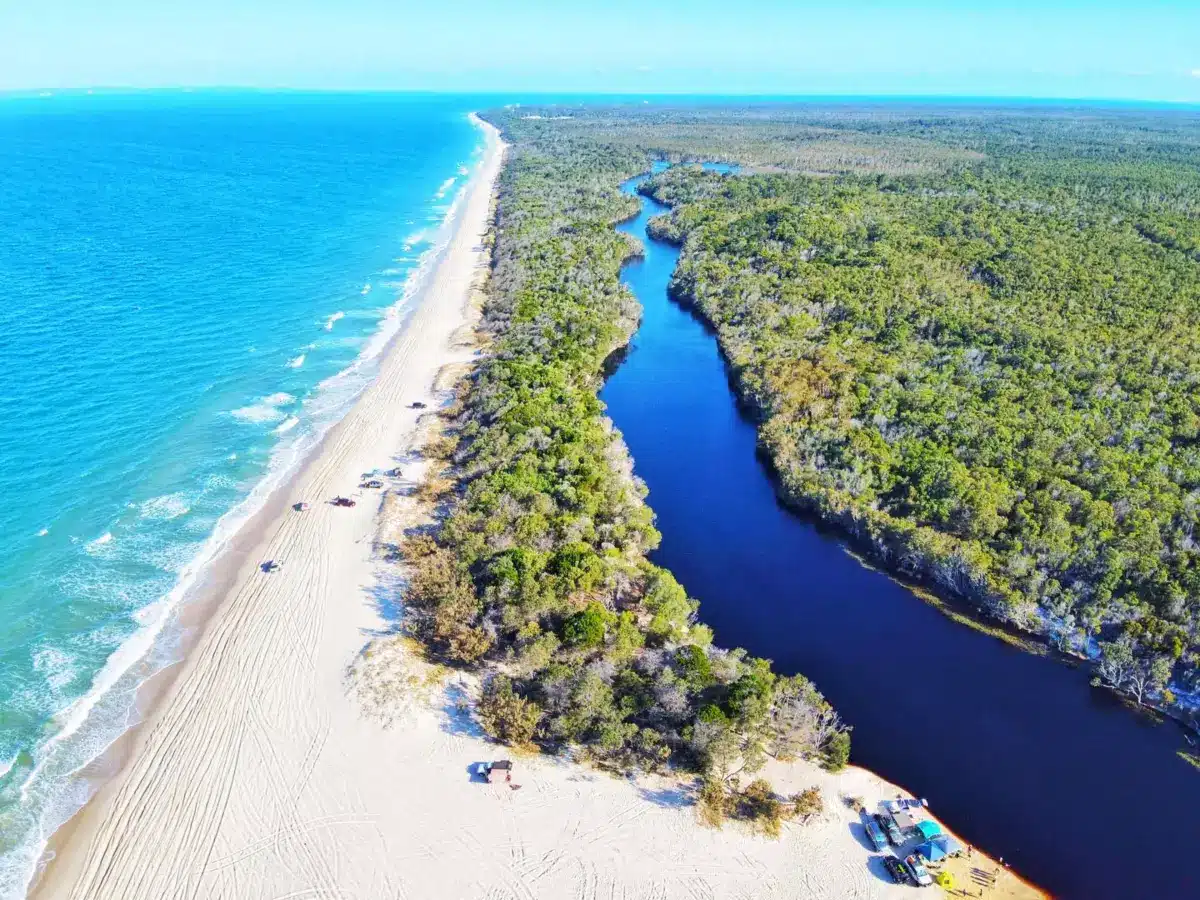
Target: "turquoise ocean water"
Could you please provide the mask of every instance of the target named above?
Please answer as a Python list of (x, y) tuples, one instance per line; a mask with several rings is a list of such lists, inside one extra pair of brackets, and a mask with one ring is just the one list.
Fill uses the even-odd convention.
[(462, 97), (167, 92), (117, 95), (76, 93), (0, 100), (0, 895), (19, 898), (44, 838), (86, 799), (87, 789), (73, 774), (128, 727), (135, 686), (173, 657), (172, 614), (184, 589), (371, 378), (374, 356), (403, 320), (483, 139), (466, 117), (473, 103)]

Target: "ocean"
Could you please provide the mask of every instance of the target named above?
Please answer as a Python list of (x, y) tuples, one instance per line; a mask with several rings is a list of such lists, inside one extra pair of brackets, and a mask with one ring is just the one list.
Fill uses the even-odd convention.
[(135, 688), (179, 653), (175, 614), (186, 588), (368, 383), (377, 353), (404, 322), (447, 219), (482, 145), (482, 133), (469, 122), (470, 98), (432, 95), (173, 92), (0, 96), (0, 589), (0, 899), (19, 898), (46, 837), (85, 801), (89, 789), (75, 774), (134, 722)]

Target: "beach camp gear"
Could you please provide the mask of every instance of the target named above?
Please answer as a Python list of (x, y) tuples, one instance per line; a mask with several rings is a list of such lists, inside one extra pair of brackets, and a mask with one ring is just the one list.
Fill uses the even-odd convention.
[(965, 849), (961, 842), (949, 835), (945, 834), (941, 834), (930, 841), (929, 843), (936, 844), (944, 851), (947, 856), (954, 856), (962, 853)]
[(941, 834), (943, 830), (937, 822), (930, 820), (922, 820), (916, 824), (916, 829), (923, 840), (929, 840)]
[(916, 848), (916, 853), (925, 859), (930, 862), (937, 862), (945, 858), (947, 854), (942, 846), (932, 841), (928, 841), (920, 845)]

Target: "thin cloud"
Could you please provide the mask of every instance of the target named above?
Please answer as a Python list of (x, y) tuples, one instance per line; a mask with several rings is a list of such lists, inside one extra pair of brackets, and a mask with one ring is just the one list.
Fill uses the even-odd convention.
[(1190, 71), (1191, 76), (1196, 78), (1200, 78), (1200, 68), (1197, 68)]

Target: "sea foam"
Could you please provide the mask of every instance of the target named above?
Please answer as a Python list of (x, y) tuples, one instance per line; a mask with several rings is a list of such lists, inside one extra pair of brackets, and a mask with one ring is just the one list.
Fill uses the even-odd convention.
[(257, 424), (275, 422), (285, 418), (285, 413), (278, 408), (295, 402), (295, 397), (284, 392), (279, 392), (263, 398), (257, 403), (231, 411), (232, 416), (242, 422)]
[(113, 536), (111, 532), (106, 532), (85, 545), (85, 551), (91, 554), (98, 552), (104, 547), (109, 544), (114, 540)]
[(182, 493), (174, 493), (153, 498), (142, 503), (139, 510), (143, 519), (165, 521), (177, 518), (188, 513), (190, 508), (185, 497)]

